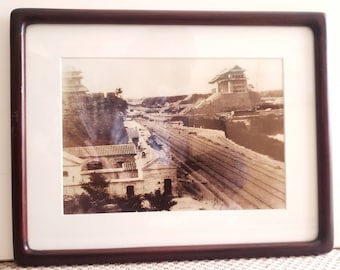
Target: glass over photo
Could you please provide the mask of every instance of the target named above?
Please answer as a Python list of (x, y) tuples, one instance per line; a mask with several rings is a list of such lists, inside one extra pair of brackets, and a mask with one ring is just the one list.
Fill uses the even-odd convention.
[(129, 212), (199, 210), (285, 209), (286, 205), (285, 156), (284, 145), (284, 104), (283, 59), (205, 58), (192, 59), (180, 58), (63, 58), (62, 63), (63, 163), (63, 196), (64, 214), (83, 214)]

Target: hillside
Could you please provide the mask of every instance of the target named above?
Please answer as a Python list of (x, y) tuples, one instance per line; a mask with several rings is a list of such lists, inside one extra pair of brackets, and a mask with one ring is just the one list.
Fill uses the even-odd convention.
[(173, 103), (184, 99), (188, 96), (186, 95), (180, 95), (178, 96), (171, 96), (165, 97), (167, 96), (155, 97), (145, 98), (142, 102), (142, 106), (145, 107), (154, 108), (161, 107), (165, 105), (165, 103)]
[(207, 98), (204, 102), (202, 102), (195, 107), (190, 113), (202, 114), (206, 114), (222, 112), (235, 111), (240, 111), (251, 110), (258, 104), (260, 100), (260, 96), (255, 92), (250, 91), (245, 93), (230, 93), (226, 94), (222, 93), (216, 93)]
[(182, 116), (188, 113), (201, 114), (207, 114), (223, 112), (252, 110), (257, 105), (261, 104), (261, 97), (258, 92), (250, 91), (249, 92), (237, 93), (228, 93), (200, 94), (184, 95), (165, 97), (155, 97), (147, 98), (142, 101), (142, 106), (149, 108), (167, 108), (163, 111), (173, 113), (180, 113)]
[(198, 102), (199, 101), (206, 99), (210, 96), (211, 96), (210, 92), (209, 94), (193, 94), (188, 96), (179, 103), (182, 104), (194, 104)]

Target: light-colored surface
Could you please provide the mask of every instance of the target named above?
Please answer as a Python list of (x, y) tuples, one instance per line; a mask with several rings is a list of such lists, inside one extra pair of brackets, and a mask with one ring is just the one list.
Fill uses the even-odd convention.
[[(336, 116), (340, 114), (340, 107), (338, 103), (340, 96), (338, 89), (340, 89), (340, 79), (337, 68), (340, 58), (338, 49), (340, 45), (338, 30), (339, 20), (338, 11), (336, 7), (337, 2), (333, 0), (319, 1), (321, 0), (309, 1), (280, 0), (276, 1), (264, 0), (253, 1), (249, 0), (231, 1), (182, 1), (178, 0), (167, 1), (107, 0), (98, 1), (86, 0), (61, 0), (57, 1), (31, 0), (27, 1), (21, 0), (1, 1), (0, 6), (0, 89), (0, 124), (1, 128), (0, 137), (1, 160), (0, 165), (0, 215), (1, 219), (0, 234), (0, 259), (4, 260), (12, 258), (11, 218), (10, 157), (10, 91), (9, 18), (12, 9), (22, 7), (56, 8), (119, 9), (150, 9), (177, 10), (181, 9), (188, 10), (240, 10), (263, 11), (317, 11), (326, 12), (327, 17), (328, 43), (328, 66), (331, 133), (333, 168), (334, 191), (340, 190), (340, 169), (338, 165), (340, 156), (340, 145), (339, 141), (340, 129), (336, 125)], [(340, 247), (340, 224), (339, 193), (335, 193), (334, 197), (335, 211), (335, 245)], [(278, 263), (271, 264), (269, 260), (245, 260), (246, 265), (264, 264), (277, 269), (276, 265), (289, 268), (290, 259), (280, 259)], [(302, 269), (318, 269), (322, 267), (309, 266), (309, 262), (313, 261), (315, 257), (309, 257), (304, 260), (298, 257), (299, 264), (292, 264), (297, 266), (302, 265)], [(322, 256), (324, 265), (330, 264), (335, 267), (335, 262), (339, 262), (339, 253), (334, 251), (335, 256)], [(210, 265), (204, 266), (213, 268), (215, 261), (211, 262), (203, 261)], [(218, 267), (229, 267), (227, 265), (217, 263)], [(189, 263), (188, 267), (197, 267)], [(122, 265), (119, 269), (125, 269)], [(184, 263), (183, 268), (187, 268)], [(332, 269), (328, 267), (323, 269)], [(318, 261), (314, 262), (318, 265)]]
[[(318, 232), (315, 130), (315, 111), (313, 45), (313, 35), (309, 29), (302, 27), (287, 28), (277, 27), (245, 27), (122, 25), (105, 26), (85, 25), (35, 25), (27, 27), (26, 38), (26, 63), (27, 175), (27, 209), (29, 218), (28, 223), (28, 243), (32, 249), (74, 249), (86, 247), (108, 247), (149, 246), (234, 243), (282, 242), (305, 241), (314, 240)], [(61, 161), (62, 137), (62, 125), (60, 73), (60, 59), (69, 56), (85, 58), (113, 58), (120, 57), (155, 58), (159, 57), (180, 58), (281, 58), (284, 64), (285, 106), (285, 118), (286, 160), (285, 165), (287, 200), (286, 209), (223, 211), (210, 211), (146, 213), (131, 214), (121, 213), (98, 215), (62, 215)], [(179, 46), (163, 42), (165, 36)], [(44, 154), (47, 150), (53, 154), (47, 160)], [(96, 36), (96, 42), (88, 42), (90, 36)], [(212, 45), (210, 40), (218, 40), (218, 45)], [(183, 47), (183, 31), (187, 37)], [(154, 48), (153, 43), (165, 45)], [(253, 44), (251, 50), (244, 44)], [(232, 234), (224, 233), (231, 230)]]

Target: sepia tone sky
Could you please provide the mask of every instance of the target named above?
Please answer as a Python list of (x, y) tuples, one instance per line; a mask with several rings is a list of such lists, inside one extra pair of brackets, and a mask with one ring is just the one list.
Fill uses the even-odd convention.
[(73, 58), (67, 58), (62, 60), (62, 70), (68, 70), (72, 69), (82, 71), (83, 78), (82, 83), (91, 92), (112, 92), (117, 88), (123, 88), (123, 98), (135, 98), (159, 96), (167, 96), (200, 93), (210, 93), (216, 86), (208, 83), (215, 75), (228, 68), (238, 65), (243, 68), (248, 79), (248, 83), (254, 85), (256, 91), (283, 89), (283, 63), (282, 59), (249, 59), (193, 58), (191, 59), (181, 58), (81, 58), (77, 59)]

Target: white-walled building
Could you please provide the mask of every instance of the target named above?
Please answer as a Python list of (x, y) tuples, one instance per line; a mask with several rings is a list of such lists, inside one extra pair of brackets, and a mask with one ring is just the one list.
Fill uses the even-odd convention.
[(151, 159), (146, 163), (137, 161), (143, 157), (137, 155), (135, 144), (131, 143), (130, 144), (75, 147), (64, 148), (64, 163), (63, 167), (64, 189), (64, 195), (79, 195), (85, 191), (81, 188), (81, 184), (90, 180), (91, 174), (95, 172), (104, 176), (110, 183), (108, 190), (111, 195), (122, 196), (128, 196), (153, 192), (158, 189), (163, 192), (177, 196), (177, 171), (176, 164), (171, 160), (158, 157)]
[(80, 191), (80, 186), (79, 186), (82, 180), (81, 173), (81, 168), (84, 161), (84, 160), (77, 157), (69, 153), (65, 152), (63, 152), (63, 177), (64, 195), (69, 195), (78, 194)]
[(143, 169), (143, 176), (148, 190), (155, 190), (159, 189), (163, 192), (167, 194), (177, 195), (177, 168), (176, 164), (172, 161), (168, 159), (158, 158), (145, 165)]
[[(92, 173), (98, 173), (104, 176), (109, 181), (111, 185), (121, 184), (126, 188), (129, 184), (129, 182), (137, 181), (141, 179), (138, 170), (135, 159), (136, 153), (136, 149), (134, 144), (121, 144), (117, 145), (107, 145), (64, 148), (64, 158), (63, 175), (68, 175), (72, 174), (73, 181), (70, 182), (70, 176), (64, 177), (64, 194), (67, 195), (80, 194), (85, 191), (81, 187), (81, 183), (89, 181)], [(77, 161), (77, 168), (69, 166), (70, 162), (70, 157), (74, 157), (73, 164)], [(113, 194), (116, 194), (115, 190), (120, 190), (122, 189), (110, 188)], [(118, 195), (123, 195), (120, 191)], [(78, 173), (77, 177), (74, 175)]]

